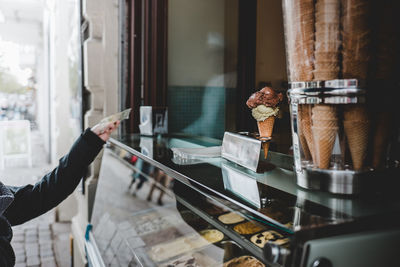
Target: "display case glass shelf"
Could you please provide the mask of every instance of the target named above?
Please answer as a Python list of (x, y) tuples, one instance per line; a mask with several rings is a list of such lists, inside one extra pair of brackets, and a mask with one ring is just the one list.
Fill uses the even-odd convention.
[(186, 261), (200, 262), (198, 266), (220, 266), (230, 260), (240, 261), (244, 259), (270, 263), (265, 247), (267, 242), (292, 251), (292, 256), (299, 243), (315, 238), (327, 237), (335, 233), (352, 233), (368, 229), (372, 230), (395, 225), (394, 219), (400, 210), (399, 194), (376, 192), (374, 194), (344, 197), (321, 192), (308, 191), (296, 186), (291, 156), (270, 152), (268, 171), (260, 173), (253, 172), (221, 157), (202, 158), (192, 164), (186, 161), (181, 165), (175, 159), (171, 148), (197, 148), (217, 146), (221, 145), (221, 141), (208, 138), (188, 136), (164, 136), (152, 137), (136, 135), (128, 136), (114, 136), (108, 143), (104, 152), (91, 221), (92, 228), (87, 235), (87, 247), (89, 258), (96, 258), (106, 266), (175, 266)]

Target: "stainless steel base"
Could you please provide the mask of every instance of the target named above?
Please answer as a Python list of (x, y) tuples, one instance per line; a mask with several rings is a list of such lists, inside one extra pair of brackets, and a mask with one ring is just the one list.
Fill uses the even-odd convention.
[(343, 194), (347, 195), (358, 194), (380, 188), (380, 185), (389, 181), (394, 178), (394, 173), (398, 173), (398, 170), (376, 171), (369, 171), (359, 172), (348, 170), (333, 170), (311, 169), (305, 169), (296, 172), (297, 184), (301, 187), (308, 189), (317, 190), (334, 193), (335, 194)]

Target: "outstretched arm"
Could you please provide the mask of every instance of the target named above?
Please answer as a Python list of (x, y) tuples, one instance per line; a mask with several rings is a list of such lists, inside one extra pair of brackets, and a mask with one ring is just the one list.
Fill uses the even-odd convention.
[(21, 224), (42, 214), (48, 211), (56, 206), (71, 194), (79, 183), (81, 179), (86, 173), (87, 168), (92, 162), (101, 150), (106, 141), (109, 137), (112, 131), (118, 127), (119, 121), (115, 124), (110, 124), (108, 128), (104, 132), (100, 133), (96, 131), (95, 126), (92, 130), (88, 129), (76, 140), (68, 154), (61, 158), (58, 165), (54, 170), (47, 174), (38, 182), (34, 185), (28, 185), (21, 187), (9, 187), (14, 194), (15, 199), (7, 209), (4, 215), (12, 225)]

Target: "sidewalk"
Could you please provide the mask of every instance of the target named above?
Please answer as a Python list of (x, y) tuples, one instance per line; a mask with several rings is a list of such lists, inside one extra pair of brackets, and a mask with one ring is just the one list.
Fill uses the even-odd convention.
[[(13, 238), (12, 243), (16, 256), (16, 267), (33, 267), (71, 267), (69, 234), (70, 232), (70, 223), (61, 223), (55, 222), (55, 210), (53, 209), (45, 214), (22, 225), (13, 227)], [(19, 186), (27, 184), (33, 184), (42, 178), (47, 172), (51, 170), (51, 166), (46, 161), (46, 155), (39, 132), (36, 130), (32, 130), (32, 150), (33, 164), (32, 168), (26, 167), (22, 161), (8, 162), (5, 169), (0, 171), (1, 181), (7, 185), (14, 185)]]

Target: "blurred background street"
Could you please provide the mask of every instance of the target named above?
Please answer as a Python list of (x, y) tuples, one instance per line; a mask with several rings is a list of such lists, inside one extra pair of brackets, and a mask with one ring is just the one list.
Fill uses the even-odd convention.
[[(81, 53), (79, 0), (60, 1), (44, 0), (0, 0), (0, 180), (3, 184), (19, 186), (36, 182), (57, 165), (58, 159), (68, 152), (71, 145), (82, 130), (82, 104)], [(12, 243), (17, 259), (17, 267), (28, 266), (71, 266), (71, 219), (77, 212), (75, 196), (71, 196), (68, 201), (49, 212), (25, 224), (13, 227), (14, 235)]]
[[(69, 242), (71, 230), (70, 232), (70, 222), (56, 222), (56, 210), (54, 209), (45, 214), (24, 224), (13, 227), (14, 235), (12, 243), (16, 256), (16, 267), (30, 266), (53, 267), (51, 266), (66, 267), (70, 267), (71, 263)], [(41, 136), (37, 130), (32, 130), (31, 136), (32, 140), (33, 160), (32, 167), (28, 167), (26, 161), (20, 159), (8, 160), (5, 170), (0, 170), (1, 181), (7, 185), (11, 185), (20, 186), (28, 184), (33, 184), (39, 180), (52, 168), (47, 162)]]

